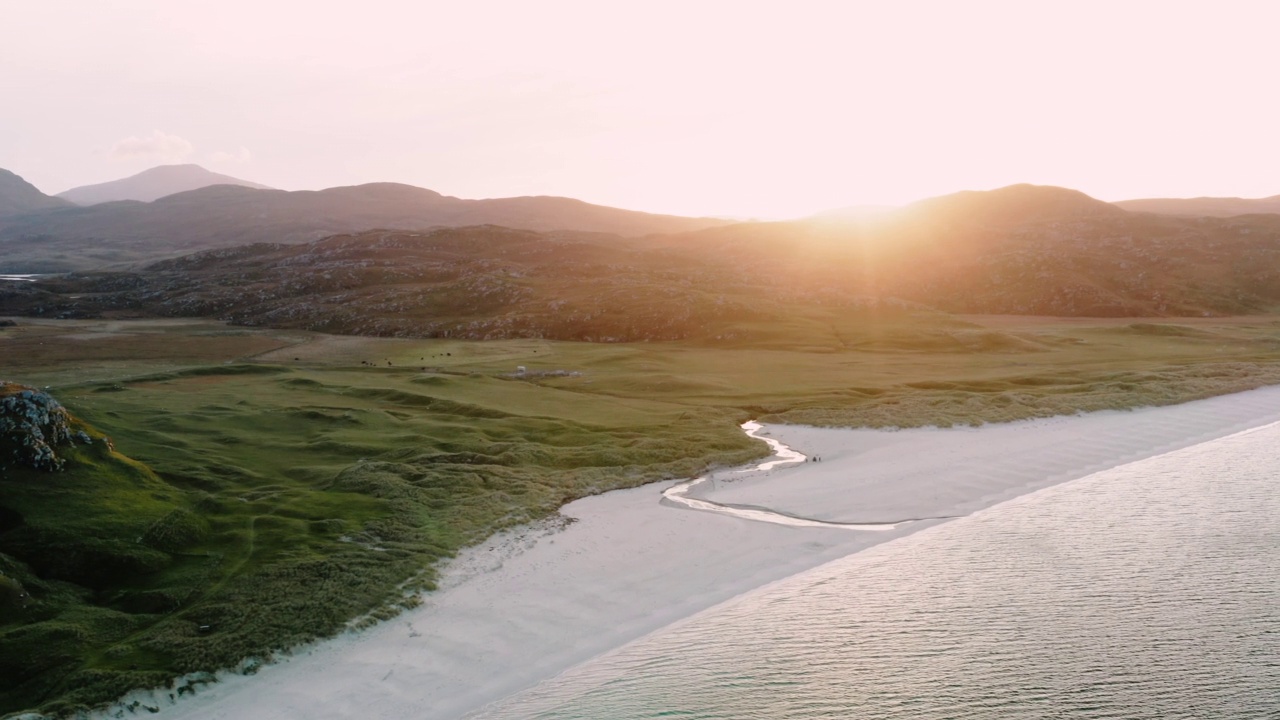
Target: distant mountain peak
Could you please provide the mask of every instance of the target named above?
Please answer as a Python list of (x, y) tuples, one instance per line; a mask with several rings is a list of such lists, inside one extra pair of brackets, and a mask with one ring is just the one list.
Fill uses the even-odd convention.
[(271, 189), (267, 186), (211, 171), (197, 164), (174, 164), (154, 167), (131, 176), (114, 181), (78, 187), (59, 193), (57, 197), (82, 205), (93, 205), (108, 202), (127, 200), (151, 202), (165, 196), (215, 185), (232, 185), (256, 189)]

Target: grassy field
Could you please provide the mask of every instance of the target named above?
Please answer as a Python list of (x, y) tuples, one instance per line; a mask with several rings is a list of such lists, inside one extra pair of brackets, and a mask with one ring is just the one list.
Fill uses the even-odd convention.
[(129, 688), (162, 684), (179, 674), (228, 667), (251, 669), (274, 651), (391, 614), (431, 587), (438, 562), (506, 525), (556, 518), (556, 508), (575, 497), (746, 461), (764, 452), (735, 427), (747, 418), (820, 424), (887, 426), (970, 423), (1176, 402), (1280, 382), (1280, 320), (1275, 316), (1158, 321), (975, 317), (896, 311), (807, 315), (782, 328), (754, 328), (747, 342), (595, 344), (523, 340), (484, 342), (382, 339), (232, 328), (206, 321), (31, 321), (0, 329), (0, 379), (46, 387), (96, 434), (111, 437), (115, 451), (98, 444), (71, 450), (66, 472), (7, 471), (0, 486), (0, 714), (31, 708), (60, 713), (113, 698)]
[[(337, 367), (366, 363), (383, 368), (423, 367), (520, 379), (544, 387), (625, 401), (636, 398), (741, 411), (767, 421), (842, 426), (901, 427), (998, 422), (1097, 410), (1168, 404), (1280, 383), (1280, 319), (1275, 316), (1165, 320), (1044, 318), (1001, 316), (957, 316), (906, 312), (857, 316), (833, 313), (827, 318), (808, 316), (770, 334), (754, 331), (750, 343), (658, 343), (598, 344), (519, 340), (477, 343), (439, 340), (424, 341), (318, 336), (303, 344), (261, 355), (261, 361)], [(514, 374), (519, 366), (527, 368), (523, 378)]]

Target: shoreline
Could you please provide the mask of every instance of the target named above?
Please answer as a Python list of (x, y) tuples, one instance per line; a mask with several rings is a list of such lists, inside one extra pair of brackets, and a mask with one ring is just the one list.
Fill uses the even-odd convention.
[[(285, 653), (251, 677), (227, 671), (192, 693), (170, 700), (171, 690), (132, 693), (107, 710), (87, 717), (232, 718), (459, 718), (551, 678), (568, 669), (733, 598), (842, 557), (946, 521), (938, 517), (871, 532), (822, 523), (878, 523), (886, 519), (969, 514), (1022, 494), (1280, 420), (1280, 386), (1169, 406), (1061, 417), (971, 428), (886, 430), (858, 430), (769, 425), (760, 433), (823, 461), (757, 471), (723, 470), (708, 474), (706, 482), (658, 483), (581, 499), (560, 509), (571, 522), (536, 525), (505, 532), (467, 550), (444, 567), (439, 590), (423, 596), (424, 605), (362, 632), (345, 634)], [(683, 483), (689, 497), (734, 506), (750, 506), (817, 522), (799, 527), (757, 521), (713, 511), (674, 507), (664, 495)]]

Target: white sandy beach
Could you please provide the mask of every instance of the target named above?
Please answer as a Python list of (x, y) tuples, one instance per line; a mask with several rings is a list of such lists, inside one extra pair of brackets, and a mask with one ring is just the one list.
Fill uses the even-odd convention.
[[(583, 499), (567, 505), (561, 512), (576, 521), (561, 530), (533, 528), (506, 533), (465, 552), (445, 569), (441, 590), (427, 595), (423, 606), (365, 632), (348, 634), (304, 648), (249, 677), (226, 672), (194, 694), (171, 701), (169, 691), (134, 694), (102, 717), (131, 717), (124, 705), (137, 700), (160, 711), (137, 710), (138, 716), (189, 719), (458, 718), (612, 649), (741, 594), (850, 553), (945, 521), (906, 522), (888, 530), (783, 525), (684, 507), (662, 497), (670, 482)], [(966, 515), (1036, 489), (1280, 420), (1280, 386), (1163, 408), (1101, 413), (973, 428), (885, 431), (766, 426), (761, 432), (820, 462), (793, 463), (762, 472), (721, 471), (689, 489), (689, 498), (835, 523), (894, 523), (912, 518)]]

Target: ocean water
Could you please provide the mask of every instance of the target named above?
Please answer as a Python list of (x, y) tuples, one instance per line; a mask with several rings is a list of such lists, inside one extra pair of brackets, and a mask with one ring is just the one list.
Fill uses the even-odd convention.
[(1280, 718), (1280, 425), (1272, 425), (1117, 468), (1041, 491), (833, 562), (745, 595), (646, 637), (469, 717), (616, 720), (648, 718), (714, 719), (913, 718)]

